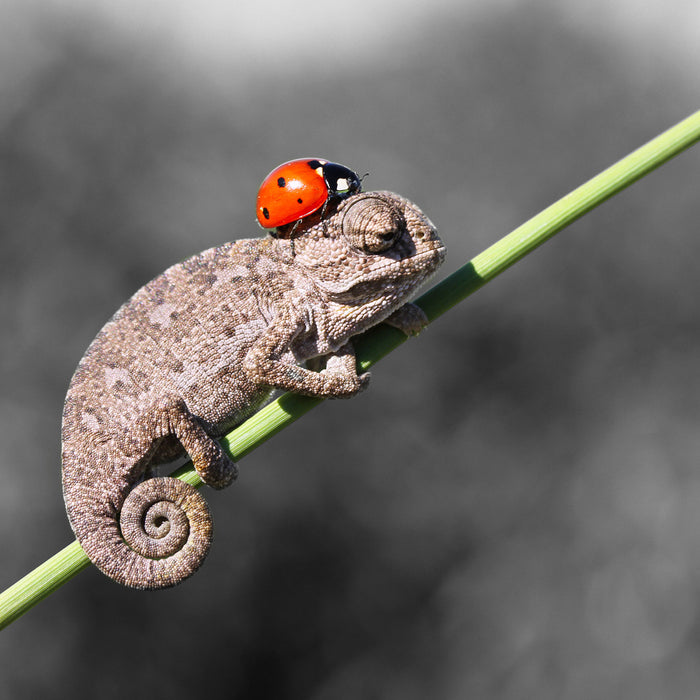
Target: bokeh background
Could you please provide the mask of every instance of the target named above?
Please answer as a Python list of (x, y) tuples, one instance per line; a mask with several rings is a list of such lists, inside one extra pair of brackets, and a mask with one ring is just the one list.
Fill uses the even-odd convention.
[[(207, 492), (217, 525), (214, 546), (203, 570), (178, 589), (148, 595), (120, 588), (91, 568), (0, 634), (0, 695), (9, 698), (101, 697), (370, 698), (686, 699), (700, 694), (700, 398), (699, 361), (700, 151), (695, 148), (596, 210), (459, 306), (374, 369), (371, 389), (350, 402), (328, 402), (242, 461), (239, 481), (225, 493)], [(317, 154), (367, 173), (366, 187), (395, 190), (416, 200), (438, 226), (450, 251), (441, 278), (542, 208), (699, 106), (700, 7), (692, 1), (444, 0), (412, 4), (386, 1), (229, 3), (222, 1), (5, 0), (0, 7), (0, 588), (6, 587), (72, 540), (59, 489), (59, 431), (63, 397), (77, 360), (102, 324), (131, 293), (170, 264), (225, 240), (262, 234), (254, 223), (254, 197), (260, 180), (279, 161)]]

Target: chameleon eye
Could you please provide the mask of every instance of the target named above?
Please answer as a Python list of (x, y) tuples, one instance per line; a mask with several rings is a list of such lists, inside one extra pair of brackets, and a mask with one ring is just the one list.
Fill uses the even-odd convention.
[(342, 222), (343, 232), (352, 247), (367, 253), (379, 253), (387, 250), (393, 246), (397, 239), (406, 229), (406, 223), (400, 212), (384, 199), (370, 194), (354, 201), (345, 211)]

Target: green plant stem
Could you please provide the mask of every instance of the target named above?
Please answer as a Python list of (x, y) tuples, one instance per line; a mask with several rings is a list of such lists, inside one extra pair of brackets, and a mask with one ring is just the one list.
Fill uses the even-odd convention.
[[(488, 248), (417, 300), (431, 321), (444, 313), (581, 216), (700, 140), (700, 110), (669, 129), (562, 198)], [(0, 594), (0, 629), (5, 627), (88, 565), (89, 561), (77, 542), (73, 542), (19, 581)], [(236, 461), (319, 404), (322, 400), (287, 393), (272, 402), (222, 439), (223, 445)], [(357, 353), (358, 366), (364, 371), (406, 340), (402, 332), (381, 324), (354, 341)], [(189, 462), (173, 474), (199, 488), (201, 481)]]

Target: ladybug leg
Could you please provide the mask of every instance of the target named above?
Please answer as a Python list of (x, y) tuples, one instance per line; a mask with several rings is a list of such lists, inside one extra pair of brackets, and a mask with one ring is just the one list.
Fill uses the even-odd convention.
[(326, 211), (328, 204), (328, 198), (322, 206), (320, 215), (321, 221), (323, 225), (323, 234), (326, 238), (329, 236), (327, 226), (327, 221), (325, 218)]
[(295, 232), (302, 220), (303, 219), (298, 219), (293, 225), (289, 232), (289, 237), (291, 241)]
[(294, 234), (300, 223), (302, 219), (298, 219), (293, 225), (289, 232), (289, 237), (291, 254), (293, 258), (295, 254)]

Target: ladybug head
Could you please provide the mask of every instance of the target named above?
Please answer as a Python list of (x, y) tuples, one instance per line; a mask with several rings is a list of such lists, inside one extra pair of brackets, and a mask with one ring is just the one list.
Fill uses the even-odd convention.
[(343, 198), (361, 192), (361, 180), (355, 172), (340, 164), (331, 162), (310, 161), (309, 164), (314, 169), (321, 168), (328, 191), (328, 197), (339, 197)]

